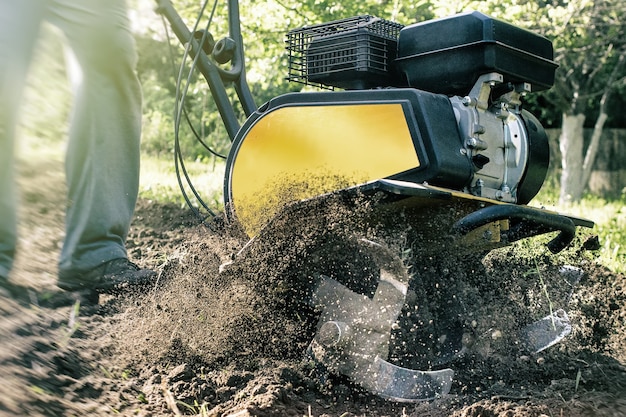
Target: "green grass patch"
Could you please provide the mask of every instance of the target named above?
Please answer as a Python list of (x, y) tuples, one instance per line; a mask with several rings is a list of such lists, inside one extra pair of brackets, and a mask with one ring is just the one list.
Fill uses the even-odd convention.
[[(174, 157), (168, 158), (142, 155), (139, 197), (144, 199), (157, 201), (163, 203), (174, 203), (183, 206), (187, 204), (183, 196), (176, 171)], [(202, 201), (215, 211), (223, 211), (223, 184), (225, 164), (223, 161), (216, 161), (211, 159), (207, 161), (185, 161), (185, 167), (191, 184)], [(199, 207), (200, 203), (193, 193), (192, 189), (181, 170), (179, 170), (181, 179), (185, 192), (189, 196), (192, 203), (195, 207)]]
[(564, 206), (558, 205), (558, 189), (550, 188), (544, 188), (533, 201), (531, 205), (556, 211), (560, 213), (591, 220), (595, 222), (595, 227), (591, 229), (579, 228), (579, 235), (598, 235), (601, 246), (595, 261), (616, 272), (626, 273), (626, 195), (613, 199), (607, 199), (592, 195), (586, 195), (580, 202)]

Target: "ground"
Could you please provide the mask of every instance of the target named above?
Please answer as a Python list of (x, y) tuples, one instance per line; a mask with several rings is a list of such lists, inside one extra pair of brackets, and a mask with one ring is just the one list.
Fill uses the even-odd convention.
[[(33, 303), (20, 303), (0, 297), (0, 415), (48, 416), (171, 415), (232, 416), (290, 415), (308, 416), (626, 416), (626, 278), (594, 262), (592, 232), (586, 232), (561, 254), (552, 256), (533, 240), (471, 260), (452, 254), (427, 256), (404, 241), (406, 255), (424, 259), (411, 271), (422, 283), (412, 282), (411, 302), (420, 308), (418, 317), (405, 307), (398, 320), (411, 331), (394, 330), (390, 358), (406, 366), (431, 363), (429, 333), (441, 331), (436, 324), (456, 316), (454, 323), (471, 339), (471, 350), (448, 361), (456, 376), (448, 396), (418, 403), (393, 402), (373, 396), (345, 379), (320, 372), (304, 354), (312, 333), (310, 308), (299, 300), (297, 273), (309, 268), (305, 260), (325, 255), (335, 259), (344, 275), (368, 270), (367, 260), (360, 260), (359, 249), (340, 238), (329, 253), (312, 253), (310, 228), (295, 236), (277, 234), (241, 259), (234, 256), (248, 241), (239, 231), (219, 218), (203, 226), (187, 208), (140, 199), (128, 241), (129, 255), (135, 262), (159, 271), (159, 282), (145, 293), (103, 297), (98, 307), (70, 306), (53, 309), (38, 301), (55, 291), (56, 263), (63, 234), (63, 184), (60, 161), (43, 157), (24, 162), (19, 171), (23, 203), (20, 247), (12, 280), (32, 288)], [(574, 328), (564, 341), (537, 354), (523, 352), (514, 332), (553, 309), (565, 308)], [(580, 277), (566, 274), (573, 267), (584, 272)], [(220, 266), (235, 260), (234, 264), (220, 273)], [(322, 229), (333, 230), (333, 222), (325, 222)], [(451, 298), (455, 303), (442, 307)], [(321, 210), (318, 217), (330, 214)]]

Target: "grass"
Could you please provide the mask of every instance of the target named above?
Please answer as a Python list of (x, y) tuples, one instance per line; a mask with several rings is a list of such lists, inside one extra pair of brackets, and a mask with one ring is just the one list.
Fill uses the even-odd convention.
[(579, 234), (597, 235), (602, 248), (598, 251), (597, 262), (616, 272), (626, 273), (626, 195), (613, 199), (607, 199), (592, 195), (587, 195), (578, 203), (562, 206), (558, 205), (558, 189), (545, 187), (531, 203), (531, 205), (548, 209), (572, 216), (585, 218), (595, 222), (595, 226), (592, 230), (580, 228)]
[[(139, 197), (144, 199), (158, 201), (162, 203), (173, 203), (185, 206), (186, 202), (180, 188), (173, 156), (169, 158), (142, 155)], [(184, 162), (191, 184), (201, 199), (213, 210), (218, 211), (223, 210), (223, 184), (225, 163), (221, 161), (197, 161)], [(192, 204), (198, 208), (199, 203), (188, 184), (182, 172), (179, 173), (186, 193), (192, 198)]]

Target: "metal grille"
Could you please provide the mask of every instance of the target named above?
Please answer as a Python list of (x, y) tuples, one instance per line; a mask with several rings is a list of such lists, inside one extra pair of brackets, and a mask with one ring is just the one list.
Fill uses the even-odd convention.
[(397, 51), (397, 40), (403, 25), (367, 15), (321, 24), (292, 30), (287, 35), (287, 47), (289, 62), (288, 80), (310, 85), (328, 88), (336, 87), (345, 88), (366, 88), (371, 84), (377, 84), (389, 76), (389, 65), (395, 59)]

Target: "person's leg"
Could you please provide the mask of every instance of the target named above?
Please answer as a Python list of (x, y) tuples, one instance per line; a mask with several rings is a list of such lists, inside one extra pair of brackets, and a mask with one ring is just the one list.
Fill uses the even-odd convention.
[(139, 149), (141, 125), (141, 90), (135, 70), (137, 57), (128, 19), (125, 0), (52, 0), (53, 6), (52, 22), (65, 33), (77, 65), (69, 65), (76, 92), (66, 159), (66, 169), (68, 188), (68, 205), (66, 221), (66, 237), (59, 262), (60, 275), (59, 286), (68, 289), (78, 286), (90, 286), (88, 282), (76, 282), (88, 277), (83, 273), (116, 258), (126, 258), (125, 242), (137, 198), (139, 175)]
[(17, 199), (14, 178), (14, 152), (15, 130), (18, 120), (18, 113), (30, 60), (39, 32), (41, 21), (47, 1), (43, 0), (27, 0), (23, 1), (7, 0), (0, 0), (0, 277), (7, 278), (12, 266), (17, 242)]

